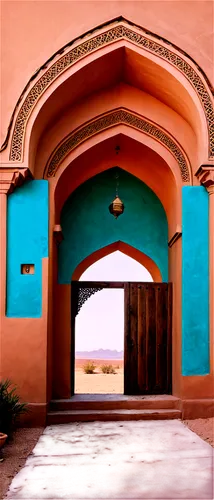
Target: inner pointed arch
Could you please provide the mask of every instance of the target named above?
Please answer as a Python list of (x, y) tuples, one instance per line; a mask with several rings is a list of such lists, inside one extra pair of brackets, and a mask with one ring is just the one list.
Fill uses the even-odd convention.
[(79, 263), (74, 271), (72, 276), (72, 280), (77, 281), (81, 278), (82, 274), (91, 266), (96, 262), (104, 257), (117, 251), (119, 251), (128, 256), (132, 258), (138, 262), (147, 269), (151, 276), (154, 282), (162, 282), (162, 276), (160, 271), (156, 263), (148, 256), (144, 253), (132, 246), (128, 244), (121, 241), (116, 241), (116, 242), (101, 248), (96, 251), (92, 253)]

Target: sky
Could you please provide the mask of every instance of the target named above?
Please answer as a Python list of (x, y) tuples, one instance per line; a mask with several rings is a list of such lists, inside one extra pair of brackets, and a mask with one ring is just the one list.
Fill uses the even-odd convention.
[[(76, 351), (89, 351), (99, 349), (115, 349), (119, 351), (123, 350), (124, 346), (124, 291), (121, 289), (105, 289), (94, 294), (85, 302), (76, 318), (76, 324), (75, 329), (76, 333), (75, 344)], [(88, 268), (81, 276), (80, 281), (153, 281), (151, 276), (146, 268), (130, 257), (118, 251), (117, 251), (101, 259)]]

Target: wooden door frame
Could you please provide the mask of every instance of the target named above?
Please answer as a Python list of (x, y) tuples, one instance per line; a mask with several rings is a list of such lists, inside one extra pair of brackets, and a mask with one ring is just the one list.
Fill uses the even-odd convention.
[[(77, 290), (82, 289), (97, 289), (97, 291), (104, 289), (124, 289), (124, 313), (126, 309), (130, 315), (128, 301), (129, 303), (129, 294), (130, 284), (135, 283), (137, 285), (152, 286), (160, 286), (167, 285), (169, 288), (168, 300), (169, 316), (169, 323), (168, 328), (171, 333), (171, 344), (167, 348), (172, 348), (172, 300), (172, 284), (167, 282), (166, 283), (160, 282), (161, 283), (153, 282), (134, 282), (125, 281), (121, 282), (101, 281), (79, 281), (73, 280), (71, 283), (71, 352), (71, 366), (70, 370), (71, 390), (71, 395), (75, 394), (75, 321), (78, 310), (77, 311), (78, 303), (78, 297)], [(124, 387), (125, 385), (125, 369), (125, 356), (127, 356), (127, 352), (125, 352), (125, 338), (130, 335), (130, 329), (129, 320), (124, 322)], [(171, 375), (170, 379), (172, 379), (172, 355), (167, 357), (167, 373), (169, 379), (169, 372)], [(169, 393), (171, 393), (170, 386), (169, 387)]]
[(70, 357), (70, 371), (71, 391), (71, 395), (75, 394), (75, 334), (75, 319), (77, 314), (78, 300), (78, 296), (76, 292), (77, 290), (86, 288), (91, 289), (98, 289), (96, 290), (105, 289), (124, 289), (125, 282), (120, 282), (98, 281), (80, 281), (72, 280), (71, 283), (71, 334)]

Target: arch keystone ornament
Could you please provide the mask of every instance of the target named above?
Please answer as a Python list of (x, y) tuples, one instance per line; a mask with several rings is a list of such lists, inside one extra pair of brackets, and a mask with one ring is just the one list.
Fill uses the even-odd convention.
[(190, 182), (190, 166), (185, 154), (179, 144), (164, 130), (158, 127), (157, 124), (151, 122), (142, 117), (135, 114), (123, 108), (120, 108), (99, 117), (87, 123), (75, 130), (59, 144), (49, 159), (45, 168), (44, 177), (54, 177), (61, 163), (68, 154), (87, 139), (102, 131), (119, 124), (124, 124), (136, 129), (155, 139), (166, 147), (174, 157), (178, 163), (183, 182)]
[[(30, 89), (27, 94), (17, 114), (13, 131), (9, 157), (10, 161), (18, 162), (22, 160), (24, 139), (27, 122), (34, 108), (41, 96), (52, 83), (66, 70), (86, 56), (105, 46), (121, 40), (126, 40), (139, 48), (151, 53), (166, 61), (180, 71), (183, 75), (191, 84), (199, 98), (205, 112), (209, 134), (209, 156), (214, 157), (214, 111), (210, 93), (211, 86), (200, 67), (186, 54), (167, 40), (163, 40), (155, 34), (133, 24), (121, 17), (115, 20), (98, 27), (82, 36), (80, 44), (77, 38), (62, 48), (40, 67), (36, 74), (32, 76), (22, 93), (17, 103), (10, 121), (7, 136), (2, 146), (1, 151), (7, 147), (10, 133), (16, 111), (22, 101), (24, 96), (32, 81), (42, 72), (42, 74)], [(57, 58), (53, 64), (50, 63)], [(76, 43), (75, 47), (70, 47)]]

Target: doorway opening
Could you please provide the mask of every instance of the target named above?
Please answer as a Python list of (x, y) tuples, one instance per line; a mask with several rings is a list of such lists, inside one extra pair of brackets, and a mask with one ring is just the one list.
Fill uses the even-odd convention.
[[(75, 374), (74, 393), (79, 394), (124, 394), (124, 305), (124, 282), (153, 282), (151, 275), (144, 266), (132, 258), (119, 251), (115, 251), (92, 264), (82, 275), (79, 281), (79, 289), (81, 296), (81, 306), (75, 318)], [(85, 282), (90, 282), (90, 286), (81, 287)], [(103, 284), (105, 281), (105, 287), (98, 286)]]

